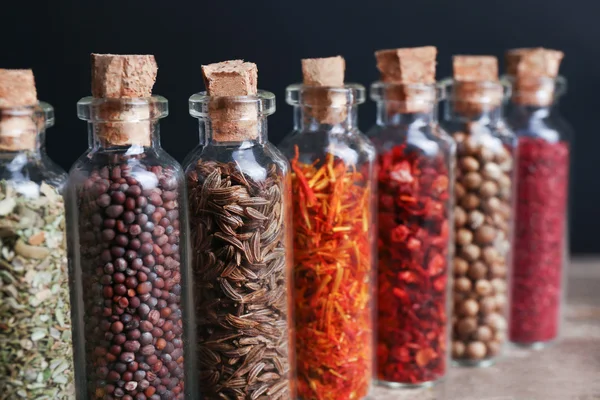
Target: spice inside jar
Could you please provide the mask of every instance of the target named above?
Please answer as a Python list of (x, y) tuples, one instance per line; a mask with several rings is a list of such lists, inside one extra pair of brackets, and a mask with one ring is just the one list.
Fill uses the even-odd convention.
[(457, 160), (455, 172), (455, 244), (452, 331), (452, 357), (456, 364), (483, 366), (491, 364), (501, 352), (507, 336), (507, 308), (508, 288), (507, 281), (512, 246), (511, 231), (513, 220), (512, 205), (515, 144), (514, 134), (507, 128), (502, 116), (503, 85), (498, 81), (496, 57), (488, 56), (454, 56), (454, 79), (443, 83), (448, 93), (448, 105), (443, 125), (457, 143)]

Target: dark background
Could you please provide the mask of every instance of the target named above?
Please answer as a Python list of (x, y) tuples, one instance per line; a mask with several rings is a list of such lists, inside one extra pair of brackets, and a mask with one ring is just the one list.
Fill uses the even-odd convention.
[[(598, 150), (600, 145), (595, 103), (600, 87), (600, 21), (600, 0), (415, 0), (409, 1), (393, 0), (339, 1), (317, 0), (292, 1), (288, 0), (102, 1), (74, 0), (29, 2), (2, 0), (0, 10), (0, 68), (33, 68), (40, 98), (51, 103), (56, 109), (57, 125), (48, 132), (47, 146), (50, 156), (66, 169), (87, 147), (86, 124), (77, 119), (75, 105), (80, 98), (90, 93), (89, 56), (90, 52), (155, 54), (160, 71), (154, 92), (170, 99), (170, 116), (161, 122), (163, 146), (180, 161), (197, 142), (197, 122), (188, 115), (187, 100), (190, 95), (203, 89), (200, 65), (237, 58), (257, 63), (259, 70), (259, 87), (278, 95), (278, 112), (269, 119), (269, 136), (275, 144), (290, 130), (292, 113), (283, 100), (285, 86), (301, 79), (300, 58), (344, 55), (347, 64), (346, 81), (368, 85), (378, 78), (373, 53), (376, 49), (433, 45), (438, 47), (438, 78), (449, 76), (452, 54), (491, 54), (501, 57), (506, 48), (541, 46), (563, 50), (567, 54), (560, 72), (569, 79), (569, 90), (561, 105), (562, 112), (575, 129), (574, 168), (572, 172), (571, 247), (575, 253), (600, 252), (598, 229), (600, 221)], [(365, 130), (374, 122), (374, 105), (368, 101), (360, 110), (361, 128)]]

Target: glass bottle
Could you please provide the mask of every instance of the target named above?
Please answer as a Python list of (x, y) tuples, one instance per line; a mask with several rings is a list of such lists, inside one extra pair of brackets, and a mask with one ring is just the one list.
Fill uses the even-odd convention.
[(34, 106), (0, 108), (0, 226), (0, 243), (2, 248), (0, 266), (0, 399), (31, 398), (73, 399), (75, 395), (69, 288), (65, 231), (65, 209), (62, 194), (67, 175), (47, 155), (45, 145), (45, 129), (54, 125), (54, 114), (51, 106), (41, 102)]
[(507, 126), (501, 113), (505, 87), (498, 81), (461, 82), (447, 79), (439, 85), (445, 90), (448, 101), (442, 125), (457, 143), (457, 159), (455, 178), (455, 207), (454, 211), (455, 231), (454, 263), (452, 356), (455, 363), (462, 365), (486, 366), (491, 364), (501, 352), (507, 337), (508, 289), (508, 280), (511, 264), (513, 211), (512, 207), (514, 164), (516, 141), (514, 134)]
[(511, 286), (511, 317), (509, 325), (509, 339), (514, 343), (524, 346), (540, 347), (558, 337), (560, 325), (561, 303), (563, 292), (563, 279), (569, 258), (567, 205), (568, 201), (569, 169), (572, 130), (560, 113), (558, 107), (559, 98), (566, 92), (567, 83), (564, 77), (519, 78), (517, 85), (514, 77), (507, 76), (506, 80), (513, 88), (511, 100), (507, 108), (507, 121), (518, 137), (517, 188), (515, 195), (515, 232), (514, 263)]
[(78, 103), (78, 116), (88, 122), (89, 149), (71, 168), (68, 185), (69, 248), (73, 285), (77, 399), (143, 398), (164, 400), (193, 398), (195, 379), (184, 380), (193, 361), (188, 356), (194, 347), (188, 339), (188, 327), (193, 325), (191, 297), (187, 286), (189, 277), (187, 199), (183, 172), (178, 163), (160, 147), (158, 120), (168, 115), (167, 100), (158, 95), (144, 98), (83, 98)]
[(377, 376), (380, 383), (390, 387), (431, 385), (446, 375), (449, 359), (449, 315), (450, 311), (449, 288), (451, 265), (452, 226), (449, 226), (453, 204), (453, 180), (456, 152), (454, 141), (440, 128), (437, 119), (437, 103), (439, 99), (435, 84), (397, 84), (377, 82), (371, 86), (371, 97), (377, 104), (377, 123), (368, 133), (378, 152), (378, 291)]
[[(297, 368), (299, 399), (362, 399), (368, 394), (372, 375), (373, 351), (373, 293), (374, 279), (372, 273), (375, 260), (374, 245), (374, 172), (375, 150), (369, 139), (359, 131), (357, 124), (357, 109), (365, 100), (365, 89), (361, 85), (349, 84), (339, 87), (313, 87), (297, 84), (288, 87), (286, 101), (294, 107), (294, 130), (278, 146), (291, 161), (294, 217), (294, 265)], [(332, 100), (327, 105), (315, 100), (324, 98)]]
[(205, 138), (205, 148), (189, 157), (185, 167), (189, 196), (193, 269), (195, 280), (195, 308), (197, 317), (198, 375), (205, 398), (252, 398), (295, 399), (293, 361), (293, 317), (291, 311), (291, 256), (289, 163), (267, 139), (267, 117), (275, 112), (275, 95), (259, 90), (257, 95), (222, 97), (212, 97), (204, 91), (190, 97), (190, 114), (199, 120), (201, 137)]

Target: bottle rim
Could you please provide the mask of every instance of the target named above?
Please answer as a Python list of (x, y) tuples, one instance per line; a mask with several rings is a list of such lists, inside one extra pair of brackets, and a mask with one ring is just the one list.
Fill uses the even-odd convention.
[(346, 99), (345, 103), (336, 102), (336, 106), (352, 106), (362, 104), (366, 101), (366, 90), (363, 85), (355, 83), (347, 83), (342, 87), (323, 87), (309, 86), (301, 83), (297, 83), (288, 86), (286, 89), (286, 103), (293, 106), (300, 106), (305, 104), (304, 101), (306, 93), (327, 93), (327, 95), (335, 96)]
[(275, 95), (270, 92), (262, 90), (258, 90), (256, 95), (238, 96), (211, 96), (205, 91), (194, 94), (189, 98), (189, 112), (192, 117), (202, 119), (206, 119), (210, 117), (209, 113), (211, 104), (217, 104), (224, 107), (246, 106), (254, 104), (258, 113), (258, 117), (265, 117), (273, 114), (276, 109)]

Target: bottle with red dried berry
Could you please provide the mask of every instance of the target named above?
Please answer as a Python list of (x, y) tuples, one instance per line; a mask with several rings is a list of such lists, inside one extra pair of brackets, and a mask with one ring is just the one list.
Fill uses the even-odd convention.
[(563, 57), (563, 52), (541, 48), (509, 50), (506, 55), (507, 80), (512, 86), (512, 96), (507, 109), (507, 121), (518, 136), (517, 187), (515, 195), (515, 241), (511, 291), (511, 309), (509, 325), (509, 340), (521, 346), (541, 347), (557, 338), (559, 333), (561, 303), (564, 285), (563, 278), (565, 267), (569, 258), (567, 238), (568, 226), (567, 214), (571, 129), (558, 111), (558, 99), (566, 92), (566, 80), (558, 75), (559, 65)]
[(90, 148), (71, 168), (67, 188), (70, 269), (73, 274), (72, 293), (77, 399), (133, 399), (164, 400), (196, 398), (195, 379), (186, 379), (193, 367), (193, 342), (187, 340), (188, 330), (193, 324), (191, 297), (187, 289), (189, 275), (187, 211), (183, 170), (160, 146), (158, 120), (167, 115), (167, 99), (151, 94), (157, 70), (154, 57), (149, 55), (107, 55), (93, 54), (92, 59), (92, 97), (83, 98), (78, 104), (79, 117), (88, 122)]
[(435, 70), (437, 49), (433, 47), (420, 47), (377, 51), (376, 57), (382, 80), (371, 85), (371, 97), (377, 104), (377, 123), (368, 133), (378, 152), (378, 259), (377, 378), (379, 383), (391, 387), (431, 385), (443, 378), (448, 370), (449, 358), (449, 288), (451, 265), (451, 244), (452, 177), (455, 160), (455, 142), (438, 126), (437, 115), (438, 91), (435, 84)]
[(503, 119), (502, 110), (505, 88), (498, 79), (498, 60), (491, 56), (455, 56), (453, 60), (453, 78), (440, 83), (440, 87), (446, 92), (447, 101), (442, 125), (457, 142), (457, 161), (455, 171), (454, 247), (453, 276), (452, 357), (456, 364), (478, 366), (491, 365), (501, 353), (506, 340), (510, 267), (511, 263), (513, 212), (513, 181), (516, 138)]

